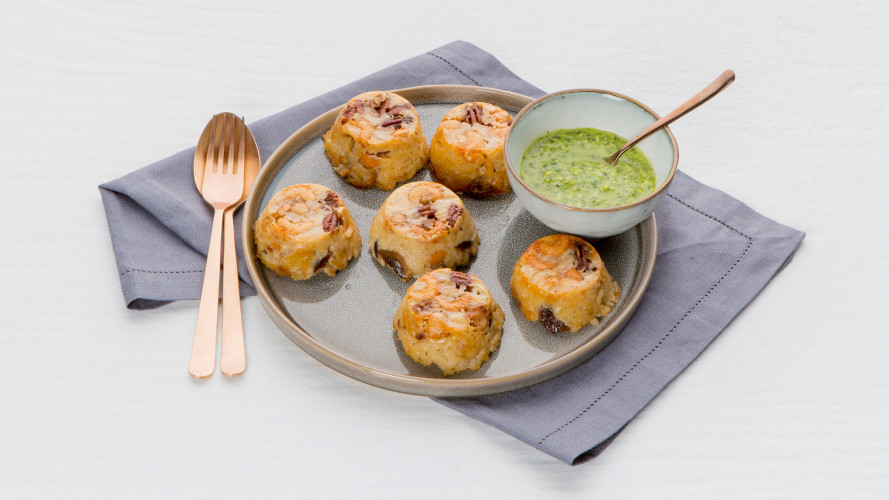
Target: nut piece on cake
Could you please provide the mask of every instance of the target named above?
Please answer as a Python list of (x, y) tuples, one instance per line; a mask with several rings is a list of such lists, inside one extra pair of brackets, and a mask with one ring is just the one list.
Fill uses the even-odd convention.
[(374, 91), (360, 94), (349, 101), (337, 117), (329, 131), (322, 135), (326, 153), (336, 171), (349, 183), (360, 188), (374, 186), (383, 190), (390, 190), (398, 183), (412, 178), (428, 161), (428, 146), (416, 111), (409, 101), (392, 92)]
[(437, 365), (446, 376), (466, 370), (477, 370), (500, 345), (504, 314), (485, 286), (476, 276), (445, 268), (432, 271), (420, 277), (408, 290), (394, 318), (393, 325), (407, 355), (424, 366)]
[(511, 280), (511, 292), (518, 302), (524, 317), (530, 321), (538, 321), (551, 332), (577, 331), (588, 324), (597, 325), (600, 318), (608, 314), (620, 298), (620, 288), (607, 271), (601, 258), (593, 246), (580, 238), (563, 234), (557, 234), (544, 237), (532, 243), (515, 264)]

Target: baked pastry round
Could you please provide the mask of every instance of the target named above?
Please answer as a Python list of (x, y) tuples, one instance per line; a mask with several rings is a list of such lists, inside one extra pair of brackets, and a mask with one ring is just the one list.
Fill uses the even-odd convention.
[(430, 146), (429, 163), (430, 169), (437, 181), (457, 192), (464, 192), (477, 197), (482, 197), (506, 193), (510, 191), (503, 154), (503, 145), (507, 130), (512, 121), (511, 116), (500, 107), (485, 102), (468, 102), (455, 107), (445, 115), (434, 135)]
[(504, 313), (481, 281), (475, 276), (445, 268), (432, 271), (420, 277), (408, 290), (394, 318), (393, 325), (407, 355), (425, 366), (435, 363), (446, 376), (465, 370), (476, 370), (499, 347), (504, 319)]
[(556, 234), (544, 237), (532, 243), (519, 259), (514, 268), (511, 280), (511, 292), (518, 302), (524, 316), (530, 321), (538, 321), (553, 333), (578, 330), (588, 324), (598, 325), (598, 319), (608, 314), (619, 299), (620, 288), (607, 271), (601, 258), (593, 246), (580, 238), (563, 234)]
[(402, 185), (388, 196), (371, 223), (369, 241), (372, 255), (379, 264), (390, 268), (404, 281), (437, 268), (467, 265), (477, 252), (480, 241), (473, 219), (458, 196), (441, 184), (425, 181), (420, 181)]
[(355, 221), (340, 196), (328, 188), (315, 184), (298, 184), (287, 187), (273, 196), (255, 223), (254, 234), (258, 257), (265, 265), (277, 273), (298, 280), (308, 279), (321, 271), (332, 277), (337, 271), (345, 268), (349, 261), (360, 254), (361, 240)]
[(375, 186), (384, 190), (391, 190), (397, 183), (412, 178), (428, 161), (428, 147), (417, 113), (409, 101), (392, 92), (374, 91), (360, 94), (349, 101), (337, 117), (329, 131), (323, 134), (324, 147), (335, 171), (345, 178), (348, 183), (360, 188)]

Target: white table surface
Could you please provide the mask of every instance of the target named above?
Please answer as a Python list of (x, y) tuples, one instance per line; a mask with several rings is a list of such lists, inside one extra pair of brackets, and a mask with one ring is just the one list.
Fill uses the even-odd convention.
[[(887, 186), (889, 182), (889, 14), (885, 2), (699, 2), (573, 2), (560, 7), (508, 2), (429, 3), (168, 1), (144, 2), (59, 1), (3, 2), (0, 20), (0, 229), (0, 498), (410, 498), (538, 498), (558, 494), (582, 498), (889, 498), (889, 363)], [(243, 300), (249, 369), (241, 378), (193, 381), (186, 372), (198, 302), (186, 301), (143, 313), (125, 310), (97, 185), (192, 145), (211, 114), (230, 109), (253, 121), (456, 38), (469, 41), (492, 53), (523, 78), (546, 90), (591, 86), (624, 92), (665, 114), (729, 67), (739, 75), (728, 91), (674, 125), (685, 172), (808, 234), (794, 260), (691, 366), (642, 412), (597, 460), (575, 467), (567, 466), (509, 436), (421, 397), (392, 393), (345, 378), (305, 355), (276, 329), (255, 297)]]

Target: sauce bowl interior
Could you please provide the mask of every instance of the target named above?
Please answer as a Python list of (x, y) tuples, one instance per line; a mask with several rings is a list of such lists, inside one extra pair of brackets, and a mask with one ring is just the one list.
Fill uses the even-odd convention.
[[(539, 198), (555, 205), (561, 205), (537, 193), (525, 184), (520, 175), (521, 161), (526, 150), (538, 137), (554, 130), (574, 128), (594, 128), (612, 132), (630, 140), (660, 117), (643, 105), (625, 96), (602, 90), (588, 89), (578, 89), (551, 94), (531, 103), (520, 113), (507, 136), (505, 152), (507, 167), (512, 175), (525, 189)], [(652, 194), (636, 203), (640, 203), (658, 194), (673, 177), (678, 159), (678, 150), (672, 133), (665, 127), (637, 145), (650, 159), (656, 175), (656, 188)], [(608, 211), (618, 207), (602, 209), (580, 209), (591, 211)]]

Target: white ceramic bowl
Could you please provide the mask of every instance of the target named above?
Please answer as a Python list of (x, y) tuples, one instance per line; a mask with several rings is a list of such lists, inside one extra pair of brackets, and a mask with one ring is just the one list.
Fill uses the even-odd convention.
[(557, 231), (594, 238), (602, 238), (624, 232), (648, 217), (663, 197), (676, 172), (678, 161), (678, 149), (675, 138), (668, 128), (663, 128), (637, 145), (650, 158), (656, 174), (656, 189), (643, 199), (627, 205), (598, 209), (574, 207), (555, 202), (536, 192), (523, 182), (519, 174), (522, 156), (535, 139), (548, 132), (559, 129), (589, 127), (612, 132), (629, 139), (635, 136), (660, 117), (644, 105), (626, 96), (608, 91), (592, 89), (574, 89), (549, 94), (528, 104), (516, 117), (506, 136), (504, 148), (509, 182), (523, 206), (537, 219)]

